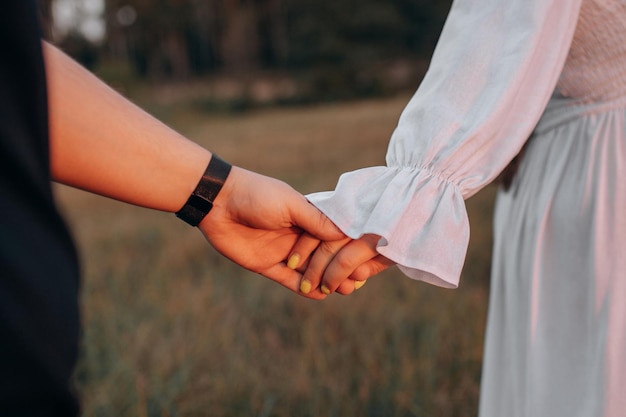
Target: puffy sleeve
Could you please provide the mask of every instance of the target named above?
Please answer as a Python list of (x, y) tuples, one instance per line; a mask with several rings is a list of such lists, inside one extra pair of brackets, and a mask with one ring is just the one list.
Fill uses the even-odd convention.
[(312, 194), (307, 197), (349, 236), (355, 239), (366, 233), (381, 235), (377, 251), (395, 262), (408, 277), (453, 289), (458, 286), (469, 239), (469, 225), (464, 201), (493, 180), (519, 151), (531, 133), (552, 94), (563, 66), (575, 31), (581, 0), (455, 0), (450, 11), (424, 80), (402, 113), (389, 145), (386, 157), (386, 166), (370, 167), (342, 174), (334, 191)]

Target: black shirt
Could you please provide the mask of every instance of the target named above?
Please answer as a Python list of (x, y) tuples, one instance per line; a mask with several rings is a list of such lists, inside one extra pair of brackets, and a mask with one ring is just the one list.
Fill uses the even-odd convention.
[(77, 355), (79, 321), (78, 314), (78, 263), (71, 238), (54, 204), (51, 186), (48, 147), (48, 126), (45, 75), (34, 0), (6, 0), (0, 14), (0, 376), (0, 415), (15, 416), (77, 416), (77, 403), (69, 388), (69, 382)]

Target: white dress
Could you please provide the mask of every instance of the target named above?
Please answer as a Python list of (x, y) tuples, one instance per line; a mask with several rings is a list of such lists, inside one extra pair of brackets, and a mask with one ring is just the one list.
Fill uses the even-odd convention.
[(367, 232), (382, 236), (377, 251), (398, 263), (408, 277), (447, 287), (457, 287), (470, 233), (464, 201), (497, 177), (524, 145), (528, 144), (511, 188), (497, 194), (491, 292), (479, 410), (482, 417), (626, 417), (626, 0), (455, 0), (425, 78), (401, 116), (388, 148), (386, 167), (369, 167), (342, 175), (334, 192), (312, 194), (308, 198), (353, 239)]

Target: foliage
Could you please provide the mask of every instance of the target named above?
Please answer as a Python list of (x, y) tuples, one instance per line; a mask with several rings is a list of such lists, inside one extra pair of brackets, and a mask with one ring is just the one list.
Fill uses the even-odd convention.
[[(401, 59), (427, 59), (431, 53), (450, 5), (451, 0), (224, 0), (106, 0), (105, 18), (107, 27), (107, 39), (99, 52), (106, 60), (128, 60), (138, 76), (162, 80), (183, 80), (216, 72), (243, 73), (260, 70), (289, 71), (303, 72), (321, 80), (314, 88), (347, 89), (359, 86), (360, 73), (366, 71), (380, 63)], [(60, 40), (72, 53), (76, 40)], [(331, 79), (329, 73), (336, 73), (336, 80)], [(123, 17), (132, 12), (134, 18)], [(46, 3), (54, 0), (40, 0)]]
[(447, 7), (441, 7), (443, 2), (431, 1), (398, 0), (383, 2), (376, 0), (286, 0), (286, 6), (290, 49), (288, 61), (288, 65), (301, 66), (350, 63), (355, 66), (403, 56), (421, 54), (428, 57), (431, 52), (447, 11)]

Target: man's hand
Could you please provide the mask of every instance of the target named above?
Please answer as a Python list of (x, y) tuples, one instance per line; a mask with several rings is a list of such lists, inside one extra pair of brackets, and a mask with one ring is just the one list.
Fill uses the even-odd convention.
[[(304, 197), (284, 182), (257, 174), (234, 166), (229, 176), (214, 203), (212, 210), (198, 226), (209, 242), (223, 255), (243, 267), (273, 280), (297, 293), (302, 294), (299, 290), (301, 276), (298, 272), (287, 267), (286, 263), (291, 250), (304, 230), (321, 240), (332, 241), (346, 238), (341, 231)], [(317, 290), (305, 295), (310, 298), (323, 299), (326, 295)]]

